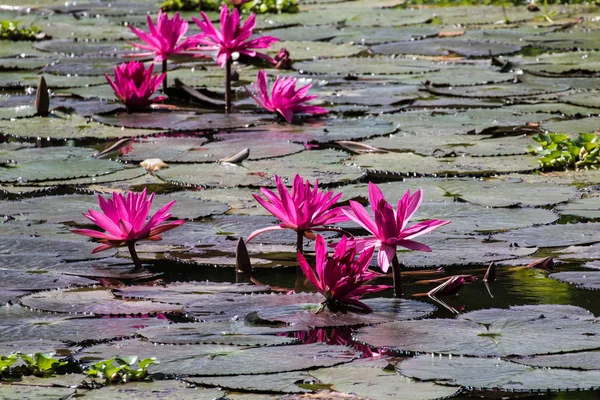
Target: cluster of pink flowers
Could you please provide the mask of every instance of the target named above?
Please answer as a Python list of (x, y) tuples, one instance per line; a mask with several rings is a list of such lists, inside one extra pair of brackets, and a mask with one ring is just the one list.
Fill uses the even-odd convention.
[[(389, 288), (387, 285), (364, 285), (380, 275), (368, 270), (374, 251), (379, 248), (377, 260), (382, 271), (386, 272), (391, 264), (394, 269), (394, 277), (400, 274), (396, 252), (397, 246), (420, 251), (432, 251), (429, 247), (412, 239), (430, 232), (450, 222), (445, 220), (430, 220), (407, 226), (409, 221), (422, 202), (422, 190), (418, 190), (412, 195), (409, 190), (398, 202), (397, 211), (388, 203), (377, 185), (369, 182), (369, 194), (371, 209), (374, 215), (373, 220), (363, 206), (356, 202), (351, 201), (349, 207), (332, 207), (342, 195), (320, 191), (316, 182), (313, 189), (297, 174), (293, 183), (291, 194), (287, 189), (279, 177), (275, 177), (279, 196), (267, 189), (261, 188), (264, 199), (257, 195), (254, 196), (261, 205), (275, 216), (281, 220), (281, 224), (257, 230), (250, 235), (248, 241), (269, 230), (290, 229), (298, 232), (298, 238), (314, 236), (309, 234), (315, 231), (340, 229), (324, 226), (331, 223), (352, 220), (371, 233), (373, 237), (349, 239), (344, 235), (335, 248), (334, 256), (329, 258), (323, 236), (316, 236), (316, 275), (304, 257), (301, 242), (298, 242), (298, 259), (300, 267), (307, 278), (325, 298), (324, 305), (331, 307), (341, 303), (369, 310), (368, 306), (358, 300), (361, 296)], [(399, 282), (394, 281), (396, 294), (400, 295)]]
[[(192, 18), (202, 32), (187, 38), (188, 22), (177, 13), (170, 19), (166, 13), (159, 11), (156, 24), (147, 16), (148, 33), (130, 25), (131, 31), (135, 33), (143, 43), (130, 43), (146, 52), (131, 55), (137, 57), (154, 56), (154, 62), (162, 62), (163, 70), (161, 75), (152, 75), (153, 67), (145, 68), (143, 63), (135, 61), (116, 67), (114, 71), (114, 80), (105, 75), (117, 97), (124, 103), (129, 111), (146, 107), (153, 103), (164, 99), (164, 97), (150, 99), (161, 83), (166, 91), (166, 63), (170, 56), (183, 53), (196, 56), (214, 55), (217, 63), (221, 68), (226, 67), (226, 100), (230, 98), (231, 76), (230, 65), (234, 57), (244, 56), (263, 59), (277, 68), (289, 68), (291, 63), (288, 52), (283, 48), (274, 59), (255, 50), (268, 48), (280, 39), (270, 36), (252, 37), (256, 22), (256, 16), (252, 13), (241, 26), (237, 2), (233, 11), (229, 10), (226, 4), (222, 5), (220, 17), (220, 29), (217, 29), (205, 13), (201, 12), (201, 18)], [(266, 72), (262, 70), (257, 74), (257, 83), (254, 84), (255, 94), (251, 94), (257, 103), (268, 111), (276, 113), (291, 124), (294, 113), (327, 114), (326, 110), (321, 107), (303, 104), (317, 97), (306, 95), (311, 85), (296, 89), (297, 80), (290, 77), (278, 77), (269, 91)], [(225, 109), (229, 113), (230, 99)]]

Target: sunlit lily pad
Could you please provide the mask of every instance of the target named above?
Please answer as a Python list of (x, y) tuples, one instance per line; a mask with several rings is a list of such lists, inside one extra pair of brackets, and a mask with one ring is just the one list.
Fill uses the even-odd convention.
[(347, 44), (336, 44), (325, 42), (303, 41), (283, 41), (271, 45), (272, 49), (267, 51), (272, 56), (276, 55), (280, 48), (285, 48), (293, 55), (292, 57), (296, 60), (311, 60), (317, 58), (348, 57), (359, 53), (365, 49), (358, 46), (354, 46)]
[(358, 166), (366, 171), (368, 175), (376, 177), (397, 176), (470, 176), (479, 177), (491, 175), (497, 173), (520, 172), (530, 172), (540, 168), (537, 159), (531, 155), (524, 155), (489, 157), (454, 157), (436, 158), (419, 156), (412, 153), (387, 153), (385, 154), (367, 154), (355, 156), (348, 160), (350, 164)]
[(215, 386), (234, 390), (236, 389), (245, 391), (250, 390), (259, 392), (296, 393), (307, 393), (312, 391), (311, 389), (303, 388), (303, 383), (312, 383), (317, 381), (306, 372), (286, 372), (284, 373), (258, 375), (244, 375), (220, 377), (203, 377), (187, 378), (186, 381), (192, 382), (197, 384)]
[[(587, 311), (578, 307), (545, 305), (508, 309), (492, 309), (464, 314), (458, 320), (446, 319), (434, 319), (418, 321), (403, 321), (387, 323), (361, 329), (356, 335), (357, 339), (375, 347), (386, 346), (396, 351), (420, 352), (462, 355), (489, 356), (527, 355), (555, 353), (598, 348), (600, 344), (599, 327), (594, 322), (593, 315), (582, 316)], [(560, 339), (566, 337), (570, 340)]]
[(530, 366), (552, 369), (557, 368), (563, 368), (579, 370), (596, 370), (600, 369), (600, 352), (596, 351), (592, 351), (588, 352), (583, 352), (562, 354), (538, 356), (523, 358), (512, 359), (513, 362)]
[(50, 314), (37, 311), (29, 310), (21, 306), (9, 306), (0, 309), (0, 342), (9, 342), (17, 338), (21, 340), (36, 340), (40, 339), (62, 341), (75, 343), (89, 341), (96, 341), (127, 337), (133, 336), (138, 329), (166, 324), (167, 320), (147, 317), (133, 318), (101, 318), (79, 317)]
[(298, 329), (310, 327), (347, 326), (358, 325), (388, 321), (418, 318), (431, 314), (435, 308), (429, 304), (412, 300), (376, 298), (363, 301), (373, 309), (372, 313), (366, 314), (349, 311), (334, 312), (327, 310), (317, 314), (313, 313), (319, 308), (319, 304), (324, 298), (319, 294), (309, 294), (303, 293), (294, 295), (267, 295), (231, 296), (220, 299), (212, 299), (208, 298), (186, 305), (186, 313), (200, 320), (213, 321), (226, 321), (236, 316), (242, 318), (252, 312), (257, 312), (260, 318), (272, 321), (282, 321), (293, 325)]
[(302, 345), (253, 348), (246, 348), (238, 346), (204, 345), (167, 345), (157, 346), (152, 343), (135, 340), (129, 340), (98, 345), (87, 348), (77, 355), (80, 360), (87, 363), (113, 357), (117, 355), (136, 354), (141, 358), (156, 357), (160, 360), (160, 364), (149, 366), (149, 372), (195, 376), (201, 375), (210, 376), (269, 373), (303, 370), (318, 367), (331, 366), (352, 361), (357, 355), (357, 351), (341, 346), (331, 346), (321, 343)]
[(258, 115), (246, 113), (222, 114), (198, 114), (191, 112), (178, 112), (130, 113), (123, 112), (116, 114), (98, 115), (94, 116), (94, 120), (107, 125), (129, 128), (146, 129), (155, 129), (181, 131), (209, 130), (239, 128), (251, 125), (260, 124), (263, 117)]
[(371, 49), (374, 53), (387, 55), (398, 54), (409, 54), (433, 56), (445, 56), (453, 54), (466, 57), (479, 57), (489, 55), (494, 56), (512, 54), (520, 51), (521, 47), (503, 43), (458, 39), (424, 39), (391, 43), (373, 46)]
[(568, 202), (568, 203), (557, 206), (556, 209), (560, 214), (565, 215), (573, 215), (584, 218), (591, 219), (596, 219), (600, 218), (600, 198), (596, 197), (589, 197)]
[(365, 366), (355, 366), (350, 364), (337, 367), (310, 371), (310, 375), (318, 379), (322, 384), (331, 385), (334, 390), (341, 392), (357, 394), (362, 398), (367, 398), (375, 400), (388, 399), (395, 397), (410, 400), (436, 399), (450, 397), (457, 393), (458, 388), (438, 385), (430, 382), (419, 382), (399, 375), (394, 371), (387, 371), (381, 368)]
[[(70, 87), (76, 87), (101, 84), (106, 82), (106, 80), (103, 76), (93, 77), (65, 76), (48, 74), (44, 76), (49, 88), (56, 89)], [(20, 72), (3, 72), (0, 76), (0, 87), (12, 87), (16, 88), (25, 87), (36, 87), (39, 81), (40, 75), (36, 72), (18, 71)]]
[(78, 392), (76, 388), (56, 387), (32, 386), (1, 383), (0, 386), (0, 390), (4, 399), (20, 399), (41, 400), (62, 399), (70, 397)]
[(264, 346), (290, 344), (298, 341), (297, 340), (280, 334), (295, 330), (292, 326), (274, 327), (260, 327), (246, 326), (243, 321), (236, 321), (234, 322), (208, 322), (177, 324), (170, 326), (145, 328), (138, 331), (138, 334), (152, 342), (156, 343), (185, 345), (186, 344), (214, 344), (229, 345), (252, 346)]
[(348, 155), (334, 150), (324, 150), (320, 151), (311, 151), (274, 159), (243, 162), (242, 166), (222, 164), (171, 165), (168, 169), (158, 171), (157, 176), (167, 181), (179, 184), (195, 186), (212, 187), (257, 186), (274, 186), (274, 182), (271, 177), (276, 174), (287, 180), (298, 174), (312, 182), (318, 179), (322, 184), (349, 182), (359, 178), (364, 174), (357, 168), (345, 165), (340, 162)]
[(392, 42), (403, 40), (410, 40), (423, 38), (437, 35), (439, 31), (436, 27), (424, 26), (417, 26), (395, 27), (371, 27), (367, 28), (353, 27), (347, 27), (342, 30), (338, 31), (338, 35), (331, 40), (331, 42), (340, 44), (345, 43), (353, 43), (357, 45), (368, 45)]
[(580, 133), (592, 133), (597, 131), (599, 127), (598, 123), (599, 119), (597, 116), (574, 120), (568, 120), (551, 122), (547, 122), (541, 125), (542, 129), (551, 132), (561, 133), (565, 133), (570, 134), (576, 136)]
[[(107, 385), (88, 392), (83, 396), (87, 400), (101, 400), (109, 398), (113, 400), (145, 400), (150, 398), (159, 399), (197, 400), (213, 400), (221, 397), (224, 393), (218, 389), (208, 389), (199, 388), (188, 385), (178, 380), (167, 380), (165, 381), (139, 382), (129, 382), (125, 385)], [(126, 356), (131, 354), (122, 354)]]
[(574, 285), (581, 288), (592, 290), (600, 290), (600, 271), (592, 271), (589, 270), (585, 271), (566, 271), (555, 273), (548, 276), (551, 278), (556, 279), (562, 282), (566, 282)]
[(307, 73), (326, 74), (333, 73), (342, 75), (389, 74), (409, 74), (422, 73), (437, 70), (441, 67), (430, 61), (415, 60), (407, 58), (390, 58), (379, 57), (375, 58), (329, 59), (295, 63), (293, 67), (301, 73)]
[(76, 290), (57, 290), (38, 293), (23, 297), (20, 301), (23, 305), (36, 310), (64, 313), (81, 314), (114, 315), (123, 314), (127, 315), (138, 314), (150, 314), (174, 312), (182, 311), (180, 306), (141, 300), (122, 300), (115, 297), (109, 290), (103, 289), (80, 289)]
[(576, 224), (568, 224), (541, 226), (521, 229), (500, 234), (494, 236), (495, 239), (517, 243), (520, 247), (531, 246), (536, 246), (541, 248), (589, 244), (595, 243), (600, 241), (597, 235), (600, 223), (578, 223)]
[(596, 30), (587, 30), (583, 32), (560, 31), (537, 36), (523, 38), (524, 40), (532, 45), (539, 47), (555, 49), (576, 50), (595, 50), (600, 49), (598, 42), (598, 38), (600, 38), (600, 31)]
[(398, 364), (398, 370), (402, 375), (449, 385), (466, 386), (470, 388), (484, 390), (524, 391), (528, 392), (556, 390), (581, 390), (595, 388), (600, 377), (600, 371), (576, 371), (563, 369), (537, 368), (522, 365), (499, 359), (487, 358), (448, 357), (443, 356), (421, 355)]
[(526, 96), (532, 96), (536, 95), (560, 92), (568, 90), (570, 86), (555, 80), (544, 83), (511, 83), (484, 85), (468, 86), (460, 86), (434, 87), (428, 86), (429, 91), (437, 95), (455, 96), (464, 97), (493, 98), (500, 98)]

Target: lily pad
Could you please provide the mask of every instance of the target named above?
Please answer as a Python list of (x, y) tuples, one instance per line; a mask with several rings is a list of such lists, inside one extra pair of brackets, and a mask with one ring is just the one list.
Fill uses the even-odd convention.
[(146, 129), (157, 129), (175, 131), (187, 131), (210, 130), (240, 128), (246, 126), (260, 124), (262, 117), (257, 115), (245, 113), (225, 114), (199, 114), (191, 112), (178, 112), (130, 113), (122, 112), (122, 113), (102, 115), (94, 115), (94, 120), (107, 125), (129, 128)]
[(425, 26), (414, 26), (396, 27), (391, 26), (387, 27), (347, 27), (339, 31), (330, 42), (339, 44), (348, 43), (352, 43), (356, 45), (369, 45), (393, 42), (401, 40), (418, 40), (426, 37), (437, 36), (440, 30), (435, 27)]
[(331, 346), (321, 343), (302, 345), (250, 348), (235, 346), (207, 345), (167, 345), (157, 346), (152, 343), (135, 340), (129, 340), (93, 346), (85, 349), (77, 355), (80, 360), (86, 363), (110, 358), (118, 355), (135, 354), (141, 358), (156, 357), (160, 360), (160, 364), (149, 366), (149, 371), (186, 376), (213, 376), (268, 373), (296, 371), (318, 367), (332, 366), (352, 361), (358, 355), (354, 350), (341, 346)]
[[(48, 74), (44, 76), (49, 88), (56, 89), (71, 87), (78, 87), (90, 85), (97, 85), (105, 83), (106, 81), (105, 77), (90, 77), (68, 76), (54, 75)], [(18, 71), (20, 72), (3, 72), (0, 76), (0, 87), (20, 88), (29, 87), (36, 87), (39, 81), (40, 74), (36, 72)]]
[(278, 328), (246, 326), (243, 321), (236, 321), (234, 322), (208, 322), (177, 324), (170, 326), (145, 328), (138, 331), (138, 334), (152, 342), (156, 343), (184, 345), (189, 344), (214, 344), (229, 345), (252, 346), (265, 346), (291, 344), (297, 342), (297, 339), (280, 335), (296, 329), (292, 327), (282, 327)]
[(581, 370), (596, 370), (600, 369), (600, 352), (596, 351), (585, 351), (587, 352), (569, 353), (565, 354), (547, 355), (513, 359), (511, 361), (513, 362), (530, 366), (545, 368), (561, 368)]
[(551, 122), (547, 122), (541, 125), (542, 129), (551, 132), (571, 134), (576, 136), (580, 133), (592, 133), (597, 131), (599, 127), (598, 122), (599, 121), (598, 117), (590, 117), (574, 120), (568, 120)]
[(489, 157), (451, 157), (439, 158), (425, 157), (409, 153), (388, 153), (384, 154), (367, 154), (355, 156), (349, 159), (350, 165), (355, 165), (366, 171), (369, 176), (378, 177), (408, 176), (465, 176), (482, 177), (498, 173), (519, 172), (531, 172), (540, 168), (536, 158), (531, 155), (524, 155)]
[(600, 271), (587, 271), (566, 271), (555, 273), (548, 276), (551, 278), (556, 279), (562, 282), (566, 282), (574, 285), (581, 288), (591, 290), (600, 290)]
[(189, 385), (178, 380), (156, 381), (149, 382), (129, 382), (125, 385), (107, 385), (87, 392), (84, 397), (87, 400), (101, 400), (109, 398), (113, 400), (135, 400), (133, 399), (145, 400), (149, 398), (166, 400), (169, 399), (190, 400), (214, 400), (222, 397), (224, 393), (220, 390), (216, 389), (204, 389)]
[(110, 318), (66, 317), (62, 315), (50, 314), (37, 311), (29, 310), (17, 305), (0, 308), (0, 342), (10, 342), (17, 338), (21, 340), (35, 340), (42, 339), (77, 343), (91, 341), (98, 341), (135, 336), (135, 331), (144, 327), (153, 327), (163, 325), (168, 322), (162, 319), (144, 317), (138, 318)]
[(589, 197), (568, 202), (568, 203), (557, 206), (556, 209), (561, 215), (573, 215), (584, 218), (591, 219), (596, 219), (600, 218), (600, 198), (596, 197)]
[(201, 385), (216, 386), (234, 390), (260, 392), (295, 393), (308, 393), (313, 391), (302, 387), (304, 383), (310, 384), (317, 381), (304, 371), (302, 372), (289, 372), (272, 374), (254, 375), (244, 375), (220, 377), (201, 377), (187, 378), (186, 381)]
[(327, 310), (317, 314), (314, 313), (319, 307), (324, 298), (319, 294), (308, 294), (304, 293), (292, 295), (268, 295), (228, 296), (227, 298), (215, 299), (206, 298), (186, 306), (186, 313), (199, 320), (212, 321), (227, 321), (236, 316), (242, 318), (252, 312), (257, 312), (260, 318), (272, 321), (280, 321), (294, 325), (297, 330), (310, 327), (349, 326), (398, 320), (418, 318), (428, 315), (436, 309), (429, 304), (412, 300), (379, 298), (363, 300), (374, 312), (367, 314), (348, 311), (334, 312)]
[(448, 385), (464, 386), (475, 389), (484, 390), (523, 391), (528, 392), (566, 390), (581, 390), (595, 388), (600, 377), (600, 371), (576, 371), (564, 369), (536, 368), (505, 361), (500, 359), (434, 356), (428, 355), (421, 355), (398, 364), (398, 369), (400, 373), (407, 376)]
[(1, 398), (6, 399), (16, 399), (45, 400), (64, 399), (76, 394), (78, 390), (74, 388), (58, 387), (32, 386), (2, 383), (0, 383)]
[(300, 62), (294, 64), (294, 68), (301, 73), (326, 74), (350, 75), (393, 74), (413, 74), (434, 71), (441, 68), (431, 61), (415, 60), (408, 58), (392, 58), (376, 57), (374, 58), (357, 58), (317, 60), (309, 62)]
[(495, 56), (513, 54), (520, 51), (521, 47), (504, 43), (485, 41), (480, 41), (460, 39), (429, 39), (397, 42), (373, 46), (371, 49), (374, 53), (387, 55), (398, 54), (408, 54), (432, 56), (441, 56), (456, 55), (466, 57), (478, 57), (490, 55)]
[[(459, 355), (486, 356), (500, 356), (546, 354), (598, 348), (600, 344), (600, 338), (597, 332), (600, 328), (594, 322), (593, 315), (581, 316), (587, 311), (577, 307), (544, 305), (508, 309), (492, 309), (463, 314), (458, 320), (450, 319), (433, 319), (418, 321), (397, 321), (364, 328), (356, 333), (357, 340), (364, 342), (376, 347), (386, 346), (395, 351), (436, 353)], [(402, 365), (399, 370), (410, 377), (415, 375), (403, 372)], [(560, 339), (569, 336), (569, 341)]]
[(79, 289), (75, 290), (57, 290), (38, 293), (22, 297), (20, 303), (32, 309), (62, 313), (106, 315), (115, 315), (122, 314), (126, 315), (139, 314), (148, 314), (177, 312), (181, 311), (181, 307), (176, 305), (140, 300), (121, 300), (115, 297), (109, 290), (103, 289)]
[(347, 182), (358, 179), (363, 175), (359, 169), (344, 165), (340, 162), (347, 156), (345, 154), (334, 150), (322, 150), (320, 151), (311, 151), (274, 159), (244, 162), (243, 166), (220, 164), (197, 164), (194, 168), (187, 165), (173, 165), (167, 169), (157, 171), (156, 175), (162, 179), (174, 183), (193, 186), (216, 187), (255, 186), (275, 186), (270, 176), (277, 174), (285, 180), (292, 179), (297, 173), (312, 182), (318, 179), (320, 183), (325, 184)]
[(544, 83), (506, 83), (485, 85), (467, 86), (453, 86), (437, 87), (427, 86), (427, 90), (437, 95), (484, 98), (504, 98), (509, 97), (532, 96), (552, 93), (563, 92), (569, 90), (570, 86), (555, 80)]
[(305, 41), (282, 41), (275, 44), (266, 52), (272, 56), (275, 56), (281, 48), (284, 48), (291, 53), (294, 60), (311, 60), (317, 58), (347, 57), (358, 54), (364, 49), (360, 47), (347, 44), (336, 44), (325, 42)]
[(515, 243), (521, 247), (534, 246), (543, 248), (569, 246), (574, 245), (592, 244), (600, 241), (597, 235), (597, 231), (600, 227), (600, 223), (578, 223), (572, 224), (551, 225), (526, 228), (495, 235), (494, 239), (507, 241)]

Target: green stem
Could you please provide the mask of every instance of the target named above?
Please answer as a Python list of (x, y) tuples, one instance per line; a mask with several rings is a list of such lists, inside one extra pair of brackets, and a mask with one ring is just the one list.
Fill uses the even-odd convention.
[(163, 94), (166, 94), (167, 88), (167, 74), (166, 76), (167, 70), (167, 61), (165, 58), (162, 62), (162, 71), (165, 75), (165, 77), (162, 83)]
[(225, 83), (225, 113), (228, 114), (231, 112), (231, 101), (232, 103), (231, 94), (231, 72), (232, 60), (230, 56), (227, 60), (226, 65), (225, 74), (226, 72)]
[(135, 249), (135, 242), (128, 242), (128, 249), (135, 266), (134, 270), (142, 270), (143, 268), (142, 264), (139, 258)]
[(397, 255), (395, 254), (392, 260), (393, 285), (394, 287), (394, 297), (397, 298), (402, 298), (401, 275), (400, 264)]
[[(307, 280), (304, 273), (298, 264), (296, 267), (296, 273), (295, 292), (300, 292), (304, 291), (307, 287)], [(297, 239), (296, 248), (298, 253), (303, 254), (303, 248), (304, 230), (297, 230)]]

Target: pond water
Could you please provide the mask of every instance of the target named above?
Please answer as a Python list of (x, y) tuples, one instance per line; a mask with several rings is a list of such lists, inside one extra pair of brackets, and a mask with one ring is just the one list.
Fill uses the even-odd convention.
[[(600, 341), (598, 289), (600, 284), (600, 172), (594, 168), (544, 170), (531, 150), (540, 146), (532, 137), (544, 133), (564, 133), (568, 139), (599, 131), (600, 24), (596, 5), (553, 5), (547, 10), (522, 7), (403, 7), (395, 0), (299, 1), (300, 13), (258, 15), (255, 36), (270, 35), (282, 39), (265, 52), (274, 57), (283, 47), (289, 51), (292, 69), (278, 69), (262, 61), (243, 57), (233, 64), (233, 113), (223, 113), (224, 71), (211, 59), (178, 55), (168, 61), (168, 100), (129, 114), (118, 101), (103, 75), (137, 51), (130, 43), (140, 40), (125, 25), (146, 29), (146, 13), (155, 19), (158, 5), (149, 10), (147, 1), (66, 3), (53, 0), (4, 0), (0, 20), (20, 20), (19, 28), (40, 27), (34, 41), (0, 41), (0, 276), (0, 355), (50, 353), (67, 364), (31, 375), (21, 359), (0, 358), (0, 397), (9, 399), (124, 398), (237, 399), (368, 398), (372, 399), (505, 398), (594, 399), (600, 395)], [(402, 299), (393, 299), (392, 289), (364, 296), (373, 313), (328, 310), (315, 314), (323, 297), (312, 289), (297, 287), (296, 233), (289, 230), (264, 233), (246, 244), (253, 270), (235, 272), (237, 244), (256, 230), (281, 223), (251, 197), (263, 187), (275, 189), (275, 174), (289, 187), (296, 175), (342, 195), (339, 207), (353, 200), (369, 207), (368, 182), (376, 183), (392, 206), (409, 190), (423, 189), (424, 199), (411, 221), (452, 220), (449, 224), (419, 238), (432, 252), (397, 250), (403, 268)], [(69, 230), (94, 227), (81, 213), (99, 209), (97, 195), (145, 189), (156, 194), (151, 212), (175, 199), (171, 220), (184, 219), (186, 224), (162, 234), (163, 241), (140, 241), (134, 246), (144, 268), (135, 269), (127, 246), (91, 253), (98, 243)], [(329, 115), (296, 115), (291, 124), (259, 107), (248, 94), (262, 69), (273, 83), (275, 75), (299, 78), (299, 85), (312, 84), (313, 103), (327, 109)], [(152, 380), (110, 384), (83, 374), (95, 364), (119, 356), (156, 357), (160, 364), (147, 365)], [(452, 296), (421, 296), (440, 284), (429, 280), (456, 275), (478, 277)], [(50, 91), (50, 115), (37, 116), (36, 89), (42, 74)], [(336, 227), (360, 237), (369, 233), (350, 221)], [(547, 256), (556, 261), (551, 271), (527, 266)], [(218, 162), (246, 149), (250, 154), (239, 163)], [(314, 240), (303, 240), (308, 262), (314, 263)], [(496, 279), (484, 284), (483, 279), (490, 262), (496, 265)], [(326, 241), (337, 242), (340, 233), (324, 232)], [(392, 285), (391, 270), (376, 283)], [(199, 17), (198, 11), (184, 11), (183, 18)], [(190, 21), (188, 36), (201, 32)], [(587, 148), (593, 162), (595, 136)], [(208, 11), (208, 18), (218, 22), (218, 11)], [(142, 168), (144, 162), (165, 167)], [(381, 271), (374, 257), (371, 270)], [(153, 57), (140, 57), (149, 66)]]

